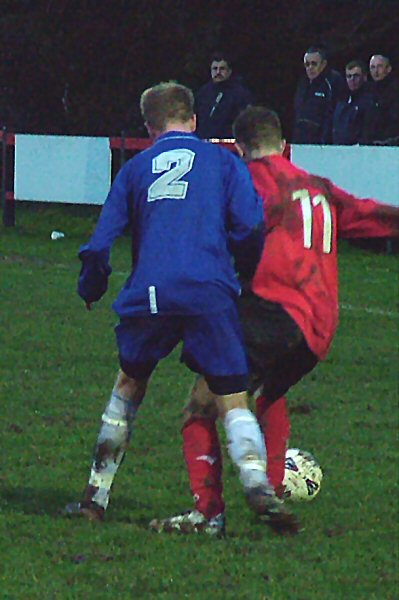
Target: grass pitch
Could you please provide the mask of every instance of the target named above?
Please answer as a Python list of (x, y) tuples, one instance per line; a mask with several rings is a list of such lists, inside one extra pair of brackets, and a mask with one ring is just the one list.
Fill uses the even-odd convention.
[[(180, 427), (181, 409), (193, 376), (179, 362), (177, 352), (159, 366), (136, 424), (130, 451), (118, 474), (106, 522), (102, 525), (67, 520), (60, 512), (66, 503), (79, 498), (85, 484), (102, 411), (111, 390), (117, 366), (113, 329), (116, 319), (109, 306), (123, 282), (130, 263), (128, 238), (122, 238), (116, 245), (112, 260), (114, 271), (107, 296), (89, 314), (75, 292), (79, 263), (76, 256), (79, 245), (87, 239), (96, 220), (97, 208), (32, 206), (17, 204), (17, 228), (0, 230), (1, 433), (0, 494), (0, 598), (10, 600), (146, 599), (325, 600), (392, 600), (397, 598), (397, 535), (398, 265), (396, 256), (376, 255), (343, 244), (340, 257), (340, 300), (342, 305), (340, 326), (329, 358), (290, 393), (292, 432), (291, 444), (313, 452), (325, 470), (321, 492), (314, 502), (294, 506), (306, 530), (296, 538), (279, 538), (254, 520), (243, 500), (237, 477), (228, 459), (225, 463), (225, 496), (227, 503), (227, 539), (218, 541), (204, 537), (164, 536), (147, 531), (147, 523), (154, 517), (168, 516), (192, 505), (181, 452)], [(50, 234), (53, 229), (65, 231), (65, 239), (51, 242)]]

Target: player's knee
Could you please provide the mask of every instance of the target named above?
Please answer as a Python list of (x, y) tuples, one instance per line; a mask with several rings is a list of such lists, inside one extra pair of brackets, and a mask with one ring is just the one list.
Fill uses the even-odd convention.
[(136, 380), (125, 373), (121, 370), (118, 374), (115, 387), (117, 393), (123, 396), (129, 396), (136, 391)]
[(198, 376), (191, 390), (190, 394), (190, 398), (194, 398), (199, 404), (205, 405), (213, 401), (215, 396), (210, 390), (206, 380), (203, 376)]
[(196, 399), (190, 398), (183, 411), (183, 424), (186, 424), (190, 419), (199, 418), (204, 418), (213, 420), (217, 418), (217, 408), (215, 402), (215, 397), (213, 397), (211, 402), (207, 404), (203, 404), (199, 403)]
[(117, 395), (125, 399), (132, 401), (136, 404), (140, 404), (145, 394), (148, 382), (148, 378), (139, 379), (135, 379), (129, 376), (122, 371), (120, 371), (117, 378), (114, 389)]
[(210, 391), (205, 379), (201, 376), (199, 376), (193, 386), (191, 390), (189, 399), (183, 410), (183, 421), (185, 425), (191, 418), (206, 418), (215, 419), (217, 416), (217, 411), (215, 401), (216, 396)]
[(237, 408), (246, 409), (248, 408), (248, 397), (246, 392), (241, 392), (227, 395), (221, 395), (216, 398), (216, 403), (218, 414), (220, 418), (224, 418), (229, 411)]

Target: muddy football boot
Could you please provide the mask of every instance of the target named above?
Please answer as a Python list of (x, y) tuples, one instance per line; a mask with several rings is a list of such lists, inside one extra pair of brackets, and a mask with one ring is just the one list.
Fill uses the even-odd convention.
[(281, 535), (295, 535), (300, 532), (300, 526), (297, 518), (286, 509), (283, 501), (275, 494), (274, 489), (268, 486), (257, 486), (259, 487), (249, 488), (245, 491), (247, 501), (251, 509), (275, 532)]
[(212, 537), (221, 538), (225, 536), (225, 519), (223, 514), (219, 514), (208, 520), (203, 514), (196, 510), (189, 510), (178, 515), (164, 519), (153, 519), (149, 525), (150, 529), (159, 533), (201, 534), (205, 534)]
[(84, 518), (90, 521), (104, 521), (105, 509), (94, 502), (76, 502), (65, 505), (64, 514), (69, 517), (77, 517)]

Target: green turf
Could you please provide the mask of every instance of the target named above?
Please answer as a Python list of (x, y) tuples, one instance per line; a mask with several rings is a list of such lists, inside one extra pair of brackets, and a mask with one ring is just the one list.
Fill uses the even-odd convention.
[[(329, 358), (291, 392), (292, 444), (315, 453), (326, 474), (321, 491), (315, 501), (295, 508), (306, 529), (295, 539), (279, 538), (254, 521), (243, 501), (236, 474), (227, 459), (225, 468), (228, 538), (220, 541), (199, 537), (170, 537), (150, 533), (146, 526), (153, 516), (167, 516), (191, 504), (181, 453), (180, 414), (192, 377), (174, 354), (158, 368), (138, 421), (131, 449), (118, 475), (106, 522), (101, 526), (64, 519), (60, 510), (68, 502), (79, 498), (86, 480), (101, 413), (112, 385), (116, 369), (116, 353), (112, 329), (116, 319), (109, 307), (129, 265), (129, 240), (123, 237), (115, 247), (109, 295), (88, 314), (75, 292), (78, 269), (77, 247), (89, 237), (98, 209), (17, 205), (17, 228), (0, 229), (1, 436), (0, 489), (0, 598), (10, 600), (140, 599), (339, 600), (392, 600), (397, 598), (397, 520), (398, 280), (397, 257), (369, 253), (343, 244), (340, 252), (342, 320)], [(52, 242), (49, 235), (54, 228), (66, 232), (63, 240)]]

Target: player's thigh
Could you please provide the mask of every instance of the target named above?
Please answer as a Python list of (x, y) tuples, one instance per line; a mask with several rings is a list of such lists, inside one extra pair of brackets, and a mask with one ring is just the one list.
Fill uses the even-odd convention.
[(304, 338), (297, 346), (291, 349), (283, 360), (276, 365), (274, 369), (269, 372), (264, 374), (262, 382), (263, 388), (263, 393), (271, 403), (287, 393), (289, 389), (299, 382), (304, 376), (314, 369), (318, 362), (317, 358), (307, 345)]
[(288, 351), (300, 343), (303, 338), (303, 334), (295, 322), (280, 304), (267, 301), (253, 294), (249, 294), (239, 299), (238, 306), (244, 338), (246, 350), (251, 368), (257, 369), (258, 365), (263, 368), (267, 365), (271, 368), (275, 366)]
[(280, 304), (267, 301), (255, 295), (251, 294), (240, 299), (239, 308), (250, 371), (250, 391), (253, 392), (263, 384), (265, 396), (276, 399), (288, 391), (288, 389), (298, 381), (313, 368), (317, 361), (315, 357), (308, 348), (302, 332), (296, 323)]
[(148, 378), (160, 360), (167, 356), (180, 341), (181, 327), (178, 318), (158, 315), (146, 317), (135, 317), (124, 319), (115, 327), (115, 331), (119, 355), (119, 360), (122, 371), (131, 378), (138, 379)]
[(228, 309), (219, 312), (190, 317), (186, 322), (183, 339), (182, 360), (193, 370), (206, 375), (220, 376), (247, 375), (247, 363), (243, 341), (242, 331), (238, 316), (236, 305), (232, 304)]

